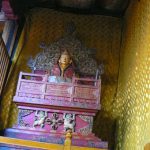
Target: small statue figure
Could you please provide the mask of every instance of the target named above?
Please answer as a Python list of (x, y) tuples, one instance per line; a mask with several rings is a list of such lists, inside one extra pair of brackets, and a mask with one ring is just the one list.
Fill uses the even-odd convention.
[(68, 129), (71, 129), (73, 133), (75, 129), (74, 130), (75, 124), (75, 114), (73, 114), (65, 113), (63, 117), (64, 121), (64, 128), (66, 132)]
[[(55, 81), (54, 77), (55, 76), (56, 79), (57, 77), (56, 81), (57, 79), (57, 82), (71, 82), (71, 80), (75, 72), (74, 69), (72, 62), (72, 61), (71, 57), (69, 53), (66, 49), (62, 51), (59, 59), (56, 65), (55, 64), (51, 71), (51, 75), (49, 79), (49, 81), (54, 79)], [(53, 77), (51, 77), (52, 75)]]
[(45, 120), (47, 116), (47, 112), (45, 111), (38, 111), (38, 109), (35, 113), (35, 120), (33, 126), (33, 127), (38, 126), (40, 126), (42, 129), (44, 126)]

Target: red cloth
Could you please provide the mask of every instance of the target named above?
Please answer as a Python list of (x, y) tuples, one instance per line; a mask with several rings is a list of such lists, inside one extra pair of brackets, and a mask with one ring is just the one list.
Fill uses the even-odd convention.
[[(69, 65), (64, 71), (64, 78), (72, 78), (72, 77), (74, 74), (75, 73), (72, 65)], [(54, 65), (54, 66), (51, 71), (51, 75), (54, 76), (61, 76), (61, 69), (59, 65), (58, 64)]]
[(12, 20), (17, 20), (18, 18), (14, 13), (12, 8), (10, 4), (10, 1), (8, 0), (2, 0), (2, 9), (4, 12), (7, 19)]

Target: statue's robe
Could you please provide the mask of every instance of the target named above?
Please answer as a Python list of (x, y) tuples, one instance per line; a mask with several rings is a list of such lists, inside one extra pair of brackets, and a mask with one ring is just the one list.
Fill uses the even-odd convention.
[[(74, 68), (71, 63), (69, 66), (65, 68), (64, 72), (64, 76), (62, 77), (66, 78), (70, 78), (71, 79), (75, 73), (74, 70)], [(51, 71), (51, 75), (54, 76), (61, 76), (61, 72), (62, 74), (61, 69), (59, 65), (60, 64), (56, 64), (56, 66), (55, 64)]]

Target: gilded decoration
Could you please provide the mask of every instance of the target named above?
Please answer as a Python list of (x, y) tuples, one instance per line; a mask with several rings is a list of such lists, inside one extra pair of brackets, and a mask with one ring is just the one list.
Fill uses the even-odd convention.
[(37, 54), (34, 59), (30, 58), (28, 62), (28, 66), (33, 70), (52, 70), (54, 66), (57, 62), (60, 56), (61, 51), (67, 50), (69, 52), (70, 56), (73, 60), (72, 60), (74, 64), (76, 67), (76, 72), (80, 73), (81, 74), (96, 75), (96, 72), (99, 67), (100, 70), (99, 73), (102, 73), (102, 69), (101, 65), (98, 67), (97, 63), (94, 59), (93, 56), (95, 52), (96, 54), (96, 49), (91, 49), (86, 47), (81, 40), (80, 41), (76, 33), (76, 28), (74, 23), (72, 22), (71, 22), (66, 25), (66, 30), (64, 36), (63, 36), (54, 42), (49, 45), (45, 45), (44, 43), (39, 44), (41, 49), (42, 47), (43, 51)]

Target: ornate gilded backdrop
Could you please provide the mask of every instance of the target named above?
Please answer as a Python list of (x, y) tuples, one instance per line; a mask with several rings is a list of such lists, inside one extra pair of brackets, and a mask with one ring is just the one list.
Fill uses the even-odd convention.
[[(12, 103), (12, 99), (15, 92), (18, 75), (19, 71), (31, 71), (27, 66), (27, 62), (30, 56), (34, 57), (37, 53), (43, 50), (39, 48), (39, 44), (43, 41), (47, 44), (52, 43), (63, 35), (65, 25), (72, 20), (75, 23), (79, 37), (88, 48), (95, 48), (97, 53), (96, 58), (97, 62), (99, 63), (103, 62), (105, 71), (104, 75), (102, 75), (102, 83), (101, 102), (102, 106), (101, 110), (95, 118), (95, 123), (94, 132), (100, 137), (104, 140), (108, 140), (110, 144), (114, 141), (113, 133), (114, 129), (114, 122), (113, 108), (114, 98), (116, 94), (117, 80), (118, 76), (119, 60), (120, 40), (121, 34), (121, 20), (117, 18), (108, 17), (92, 15), (77, 15), (65, 13), (57, 12), (52, 10), (44, 9), (35, 9), (30, 12), (28, 20), (26, 25), (28, 28), (28, 30), (24, 30), (27, 35), (21, 37), (17, 51), (19, 51), (21, 47), (20, 45), (23, 45), (23, 49), (19, 52), (15, 58), (16, 64), (10, 77), (9, 83), (5, 91), (3, 98), (2, 104), (1, 119), (3, 123), (3, 127), (10, 126), (16, 121), (17, 111)], [(23, 41), (24, 38), (26, 42), (25, 44), (21, 44)]]
[(119, 118), (118, 124), (117, 135), (117, 139), (116, 150), (143, 150), (145, 144), (150, 142), (150, 0), (145, 0), (141, 1), (135, 0), (131, 4), (126, 14), (124, 22), (124, 27), (122, 44), (120, 62), (119, 81), (117, 94), (117, 98), (114, 104), (114, 111), (117, 110), (114, 114), (119, 114), (118, 118)]

